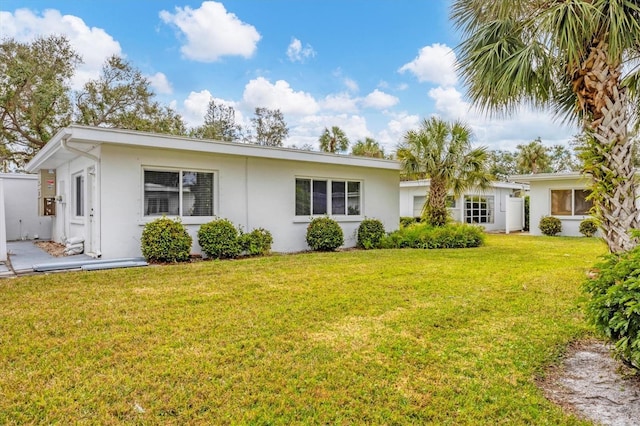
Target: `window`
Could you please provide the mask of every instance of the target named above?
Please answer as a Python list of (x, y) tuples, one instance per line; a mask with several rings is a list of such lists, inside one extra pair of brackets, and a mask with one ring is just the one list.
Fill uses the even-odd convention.
[(331, 211), (331, 215), (339, 215), (356, 216), (361, 214), (361, 182), (355, 181), (316, 179), (296, 178), (296, 197), (295, 212), (296, 216), (324, 215)]
[(551, 214), (561, 216), (589, 215), (589, 212), (593, 205), (592, 201), (586, 199), (590, 193), (588, 190), (574, 189), (569, 189), (565, 190), (551, 190)]
[(151, 216), (169, 215), (176, 216), (213, 216), (213, 194), (214, 174), (210, 172), (144, 170), (144, 216)]
[(73, 192), (74, 196), (73, 200), (74, 204), (74, 217), (84, 217), (84, 200), (85, 182), (83, 174), (78, 174), (73, 177), (73, 183), (74, 187)]
[(494, 223), (494, 196), (465, 196), (465, 217), (467, 223), (486, 224)]

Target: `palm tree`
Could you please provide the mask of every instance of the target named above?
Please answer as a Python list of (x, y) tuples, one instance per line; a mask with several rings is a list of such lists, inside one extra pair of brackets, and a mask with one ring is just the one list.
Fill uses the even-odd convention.
[(595, 214), (601, 223), (610, 251), (616, 252), (630, 249), (637, 244), (628, 231), (639, 226), (632, 151), (633, 145), (628, 133), (631, 126), (637, 125), (640, 106), (640, 68), (636, 66), (640, 51), (640, 5), (637, 1), (591, 0), (544, 1), (540, 0), (455, 0), (452, 7), (452, 17), (465, 36), (459, 48), (460, 67), (470, 97), (475, 104), (488, 111), (513, 111), (525, 103), (541, 108), (549, 108), (568, 121), (580, 122), (586, 134), (584, 171), (592, 177), (592, 197), (595, 207)]
[(351, 155), (358, 156), (362, 156), (376, 158), (383, 158), (385, 157), (383, 148), (379, 144), (379, 143), (372, 138), (367, 137), (363, 140), (358, 140), (353, 146), (351, 151)]
[(522, 173), (530, 173), (535, 174), (546, 171), (550, 164), (550, 159), (546, 148), (542, 144), (540, 138), (537, 139), (527, 144), (521, 144), (517, 146), (518, 152), (516, 159), (519, 168)]
[(423, 216), (428, 223), (434, 226), (444, 226), (448, 220), (448, 214), (446, 206), (446, 197), (451, 190), (456, 198), (472, 187), (487, 188), (490, 182), (491, 176), (488, 170), (488, 153), (485, 147), (472, 149), (470, 140), (472, 135), (471, 130), (466, 126), (458, 122), (451, 124), (434, 117), (422, 121), (420, 129), (408, 131), (404, 136), (404, 140), (397, 152), (397, 158), (402, 162), (403, 170), (409, 178), (430, 178), (430, 184)]
[(319, 139), (320, 147), (321, 151), (333, 153), (346, 151), (349, 145), (349, 141), (344, 131), (337, 126), (333, 126), (330, 132), (328, 128), (325, 128), (322, 134)]

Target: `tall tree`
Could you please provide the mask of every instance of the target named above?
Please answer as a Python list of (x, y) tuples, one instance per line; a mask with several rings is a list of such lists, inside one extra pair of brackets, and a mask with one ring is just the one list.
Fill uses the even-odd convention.
[(635, 203), (637, 186), (633, 164), (633, 145), (628, 132), (631, 127), (637, 126), (640, 101), (640, 68), (632, 65), (640, 54), (640, 6), (637, 1), (615, 0), (520, 1), (506, 0), (455, 0), (452, 7), (452, 17), (464, 35), (459, 50), (460, 67), (470, 97), (475, 104), (489, 111), (513, 111), (524, 103), (553, 110), (560, 116), (581, 124), (588, 137), (583, 151), (588, 155), (583, 168), (592, 178), (592, 200), (610, 252), (629, 250), (637, 244), (628, 231), (639, 226), (638, 211)]
[(208, 139), (228, 141), (238, 141), (241, 137), (242, 127), (235, 122), (235, 109), (231, 106), (225, 105), (220, 103), (216, 104), (214, 99), (211, 99), (208, 105), (207, 113), (204, 118), (204, 124), (191, 130), (190, 134), (194, 137)]
[(79, 124), (182, 135), (186, 135), (186, 128), (181, 116), (170, 108), (162, 105), (154, 100), (155, 96), (150, 87), (150, 82), (143, 76), (141, 72), (119, 56), (114, 55), (106, 60), (99, 79), (88, 81), (76, 97), (76, 103), (78, 114), (76, 120)]
[(452, 124), (435, 117), (423, 120), (419, 129), (410, 131), (405, 134), (403, 142), (397, 152), (397, 158), (401, 161), (404, 173), (411, 178), (430, 178), (430, 184), (423, 216), (427, 222), (434, 226), (444, 226), (448, 220), (448, 212), (446, 206), (446, 198), (451, 190), (456, 198), (470, 188), (475, 187), (485, 188), (489, 186), (492, 177), (488, 170), (488, 153), (485, 147), (472, 148), (471, 143), (472, 132), (468, 127), (458, 122)]
[(349, 145), (349, 141), (345, 133), (340, 127), (336, 126), (332, 126), (330, 131), (326, 126), (322, 134), (319, 138), (320, 147), (321, 151), (332, 153), (343, 152), (347, 150)]
[(550, 161), (550, 172), (557, 173), (575, 171), (579, 171), (580, 167), (574, 152), (565, 146), (557, 144), (548, 149), (548, 153)]
[(11, 39), (3, 40), (0, 46), (0, 115), (2, 126), (0, 133), (2, 165), (4, 171), (21, 167), (36, 154), (59, 129), (68, 125), (72, 120), (69, 82), (76, 67), (81, 61), (79, 55), (72, 49), (68, 40), (62, 36), (50, 36), (35, 39), (32, 43), (21, 43)]
[(535, 174), (543, 172), (547, 172), (550, 164), (550, 160), (547, 149), (541, 142), (540, 138), (539, 138), (527, 144), (519, 144), (517, 147), (517, 152), (516, 159), (520, 174), (521, 173), (530, 173)]
[(512, 152), (508, 150), (493, 150), (488, 153), (488, 165), (489, 173), (497, 180), (506, 181), (509, 175), (519, 174), (516, 162), (516, 155)]
[(352, 147), (351, 151), (351, 155), (358, 156), (362, 156), (376, 158), (385, 158), (384, 150), (377, 141), (367, 136), (364, 140), (358, 140)]
[(270, 109), (262, 107), (255, 108), (254, 116), (251, 120), (255, 133), (255, 143), (262, 145), (279, 147), (283, 145), (283, 141), (288, 137), (289, 131), (282, 112), (278, 109)]

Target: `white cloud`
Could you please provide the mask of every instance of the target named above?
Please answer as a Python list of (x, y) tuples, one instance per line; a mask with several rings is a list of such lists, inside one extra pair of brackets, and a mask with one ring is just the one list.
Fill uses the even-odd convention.
[(312, 47), (308, 43), (303, 49), (302, 42), (298, 39), (294, 37), (287, 49), (287, 56), (291, 62), (298, 62), (303, 63), (306, 59), (315, 57), (316, 53)]
[(357, 92), (359, 89), (357, 82), (350, 78), (344, 78), (343, 82), (348, 89), (353, 92)]
[(376, 109), (383, 109), (391, 107), (395, 105), (399, 102), (399, 99), (396, 97), (383, 92), (377, 89), (367, 95), (363, 100), (363, 106)]
[(358, 108), (357, 104), (360, 99), (351, 97), (348, 93), (344, 93), (333, 94), (327, 95), (324, 100), (320, 102), (320, 105), (323, 109), (338, 112), (356, 112)]
[(456, 58), (453, 50), (446, 45), (435, 43), (430, 46), (426, 46), (421, 49), (417, 57), (412, 61), (402, 66), (398, 71), (401, 73), (408, 71), (415, 75), (420, 82), (429, 82), (445, 86), (451, 86), (456, 84), (457, 80), (455, 69)]
[(436, 109), (443, 118), (450, 121), (458, 120), (462, 120), (471, 113), (471, 108), (470, 104), (464, 101), (461, 93), (456, 89), (452, 87), (443, 88), (442, 86), (429, 90), (428, 94), (435, 102)]
[(198, 9), (176, 7), (174, 14), (164, 10), (160, 12), (159, 16), (165, 23), (175, 25), (182, 33), (186, 39), (186, 43), (180, 48), (186, 58), (197, 61), (208, 62), (217, 61), (221, 56), (238, 55), (249, 59), (254, 53), (261, 36), (254, 26), (243, 22), (234, 14), (227, 11), (222, 3), (211, 1), (204, 1)]
[(390, 153), (395, 152), (397, 146), (402, 140), (405, 133), (409, 130), (418, 128), (420, 121), (420, 116), (409, 114), (405, 112), (391, 114), (392, 119), (387, 123), (387, 127), (379, 133), (378, 138), (379, 142), (385, 147), (385, 152)]
[(184, 101), (182, 110), (180, 112), (188, 125), (193, 127), (201, 125), (204, 123), (204, 116), (206, 115), (209, 103), (213, 99), (216, 104), (229, 106), (234, 108), (235, 116), (235, 122), (240, 125), (244, 126), (249, 124), (244, 115), (240, 109), (240, 105), (236, 102), (214, 97), (212, 95), (207, 89), (196, 92), (191, 92)]
[(272, 109), (278, 109), (284, 114), (301, 115), (310, 114), (314, 114), (319, 108), (318, 104), (310, 94), (302, 91), (295, 91), (290, 87), (289, 83), (283, 80), (278, 80), (273, 84), (263, 77), (259, 77), (250, 81), (245, 87), (243, 95), (243, 101), (249, 108), (264, 107)]
[(155, 91), (156, 93), (161, 94), (171, 94), (173, 91), (171, 85), (166, 76), (166, 75), (160, 72), (155, 73), (157, 74), (145, 76), (149, 81), (151, 86)]
[(82, 58), (84, 62), (77, 69), (72, 81), (72, 87), (78, 89), (90, 79), (94, 79), (99, 76), (102, 66), (107, 58), (113, 55), (122, 55), (120, 44), (102, 28), (88, 27), (82, 19), (71, 15), (62, 15), (58, 10), (48, 9), (39, 15), (27, 9), (18, 9), (13, 14), (9, 12), (0, 12), (0, 21), (2, 25), (2, 36), (12, 38), (22, 42), (30, 42), (38, 36), (63, 35), (69, 39), (71, 45)]

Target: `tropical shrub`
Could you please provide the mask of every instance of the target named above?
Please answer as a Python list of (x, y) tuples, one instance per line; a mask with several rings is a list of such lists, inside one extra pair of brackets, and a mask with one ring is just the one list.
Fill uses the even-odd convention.
[(544, 235), (550, 236), (554, 236), (562, 231), (562, 225), (561, 220), (557, 218), (552, 216), (546, 216), (542, 217), (539, 223), (539, 228)]
[(596, 219), (592, 218), (587, 218), (582, 221), (579, 226), (579, 232), (583, 234), (586, 237), (592, 237), (598, 230), (598, 223)]
[(365, 219), (360, 224), (357, 231), (357, 247), (367, 249), (377, 248), (381, 239), (386, 235), (384, 226), (380, 220), (376, 219)]
[(239, 232), (229, 220), (225, 219), (217, 219), (202, 225), (198, 232), (198, 241), (203, 251), (208, 257), (217, 259), (226, 258), (233, 258), (238, 256), (241, 252), (241, 247), (239, 239)]
[(239, 238), (242, 251), (251, 256), (262, 255), (269, 253), (273, 240), (271, 233), (267, 230), (262, 228), (258, 228), (248, 233), (242, 233)]
[(432, 226), (426, 223), (419, 223), (398, 230), (382, 238), (380, 242), (380, 248), (418, 248), (427, 249), (450, 248), (467, 248), (480, 246), (484, 243), (485, 237), (483, 228), (475, 225), (462, 224), (454, 223), (443, 226)]
[(584, 290), (591, 296), (586, 306), (588, 319), (596, 328), (600, 332), (615, 343), (615, 352), (622, 360), (640, 370), (640, 245), (627, 252), (607, 255), (601, 263), (595, 266), (594, 270), (584, 285)]
[(141, 250), (143, 255), (147, 261), (158, 262), (172, 262), (187, 261), (189, 258), (192, 240), (186, 229), (179, 219), (174, 220), (164, 217), (152, 221), (146, 224), (143, 230), (141, 240)]
[(344, 237), (342, 229), (336, 221), (327, 217), (319, 217), (313, 219), (307, 227), (306, 241), (313, 251), (334, 251), (344, 243)]

